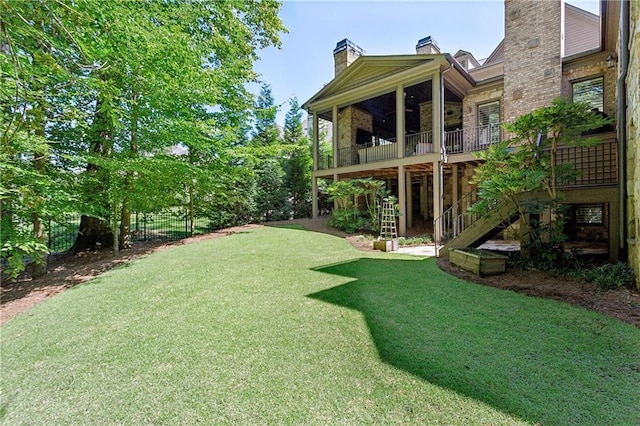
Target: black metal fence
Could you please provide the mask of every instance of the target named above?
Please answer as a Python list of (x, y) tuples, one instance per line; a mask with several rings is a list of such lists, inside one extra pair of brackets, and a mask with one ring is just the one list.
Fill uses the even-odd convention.
[[(132, 213), (131, 220), (130, 236), (132, 241), (173, 241), (200, 234), (211, 232), (216, 229), (208, 218), (197, 217), (192, 222), (189, 215), (176, 211), (155, 213)], [(81, 215), (69, 215), (62, 219), (47, 221), (47, 246), (51, 252), (62, 252), (68, 250), (74, 244), (80, 224)]]

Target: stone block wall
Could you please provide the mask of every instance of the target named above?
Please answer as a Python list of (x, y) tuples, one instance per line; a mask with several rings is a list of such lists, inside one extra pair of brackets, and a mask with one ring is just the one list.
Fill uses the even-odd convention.
[[(462, 104), (458, 102), (445, 102), (444, 109), (444, 123), (445, 129), (453, 126), (462, 127), (462, 122), (461, 118), (462, 114)], [(431, 131), (433, 127), (433, 118), (432, 114), (433, 112), (432, 101), (420, 103), (420, 132)]]
[(617, 67), (609, 68), (605, 59), (598, 62), (576, 66), (566, 67), (563, 72), (562, 87), (562, 95), (571, 98), (572, 94), (572, 82), (599, 76), (604, 76), (604, 112), (611, 117), (615, 117), (617, 108), (616, 104), (617, 78)]
[(495, 86), (484, 91), (475, 93), (470, 93), (464, 98), (462, 107), (463, 113), (463, 128), (469, 128), (476, 127), (478, 122), (477, 113), (477, 105), (499, 100), (500, 101), (501, 117), (504, 117), (503, 86)]
[(347, 147), (355, 145), (357, 130), (359, 128), (369, 132), (373, 132), (373, 118), (368, 112), (353, 106), (348, 106), (338, 113), (338, 147), (341, 148)]
[(428, 102), (424, 102), (419, 105), (420, 109), (420, 132), (431, 131), (433, 127), (433, 109), (432, 102), (430, 101)]
[(627, 190), (628, 197), (627, 206), (628, 215), (627, 230), (629, 253), (629, 263), (635, 270), (637, 287), (640, 288), (640, 52), (640, 3), (633, 0), (630, 4), (630, 43), (629, 47), (630, 59), (626, 82), (627, 86)]
[(504, 77), (504, 121), (511, 121), (519, 116), (546, 105), (561, 94), (562, 65), (561, 56), (561, 13), (562, 3), (558, 0), (505, 0), (505, 54)]

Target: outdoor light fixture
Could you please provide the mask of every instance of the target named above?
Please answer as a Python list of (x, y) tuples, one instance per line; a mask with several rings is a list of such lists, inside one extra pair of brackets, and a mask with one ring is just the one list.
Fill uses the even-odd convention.
[(615, 66), (617, 61), (617, 56), (614, 54), (609, 54), (606, 59), (608, 67), (611, 68)]

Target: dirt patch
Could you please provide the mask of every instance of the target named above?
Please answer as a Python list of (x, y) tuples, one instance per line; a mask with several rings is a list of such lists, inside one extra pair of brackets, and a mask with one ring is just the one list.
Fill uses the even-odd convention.
[(540, 297), (562, 301), (614, 317), (640, 328), (640, 292), (634, 289), (624, 288), (603, 292), (597, 290), (595, 285), (583, 282), (564, 276), (553, 277), (542, 271), (524, 271), (510, 268), (505, 274), (480, 277), (449, 263), (448, 259), (439, 258), (438, 263), (441, 269), (449, 273), (465, 280), (488, 286), (510, 290), (532, 296)]
[[(108, 251), (86, 252), (73, 256), (52, 256), (48, 266), (49, 273), (43, 277), (34, 280), (26, 273), (13, 283), (3, 279), (0, 296), (0, 326), (15, 316), (26, 311), (38, 303), (69, 288), (84, 282), (114, 267), (145, 255), (171, 247), (224, 236), (256, 228), (261, 225), (247, 225), (227, 229), (175, 242), (134, 243), (133, 247), (116, 257)], [(450, 264), (446, 259), (439, 259), (438, 263), (443, 270), (466, 280), (485, 285), (511, 290), (529, 295), (553, 299), (573, 304), (611, 316), (640, 327), (640, 291), (625, 288), (601, 293), (592, 285), (583, 283), (563, 277), (551, 277), (539, 271), (526, 271), (510, 270), (503, 275), (479, 277)], [(326, 218), (316, 220), (304, 219), (273, 223), (269, 225), (297, 224), (310, 231), (325, 233), (345, 238), (355, 247), (364, 251), (373, 251), (372, 241), (362, 236), (346, 234), (328, 226)]]

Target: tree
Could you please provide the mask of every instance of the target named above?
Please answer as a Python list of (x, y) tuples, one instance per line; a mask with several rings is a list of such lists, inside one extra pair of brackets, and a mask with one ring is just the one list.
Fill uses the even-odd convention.
[[(558, 146), (588, 146), (599, 142), (597, 138), (581, 136), (590, 130), (602, 127), (610, 122), (591, 110), (587, 103), (573, 103), (563, 98), (558, 98), (548, 106), (540, 108), (517, 118), (513, 123), (504, 124), (505, 129), (514, 136), (511, 140), (491, 147), (477, 156), (484, 161), (476, 170), (472, 181), (478, 185), (479, 202), (470, 208), (471, 212), (486, 215), (492, 214), (499, 203), (511, 203), (517, 211), (520, 219), (520, 237), (524, 253), (532, 252), (543, 255), (552, 262), (559, 261), (563, 251), (562, 243), (564, 239), (563, 230), (562, 194), (558, 188), (564, 183), (576, 177), (576, 173), (570, 163), (557, 164), (556, 157)], [(536, 221), (527, 220), (528, 214), (534, 217), (546, 210), (555, 218), (549, 227), (544, 227)], [(547, 197), (523, 197), (524, 193), (534, 194), (539, 191), (546, 193)], [(528, 250), (533, 246), (536, 250)]]
[(311, 212), (311, 172), (313, 164), (313, 159), (311, 155), (311, 148), (309, 139), (303, 134), (302, 123), (302, 112), (297, 100), (294, 96), (289, 101), (290, 108), (285, 117), (284, 139), (283, 144), (290, 149), (290, 153), (289, 157), (285, 159), (283, 167), (285, 171), (285, 183), (294, 218), (300, 218), (309, 217)]
[(256, 147), (268, 147), (278, 143), (279, 137), (279, 131), (276, 125), (276, 117), (279, 107), (275, 105), (270, 86), (263, 82), (259, 95), (257, 99), (254, 113), (255, 127), (253, 134), (252, 144)]
[(75, 36), (67, 30), (73, 25), (83, 26), (86, 22), (62, 2), (2, 2), (0, 4), (0, 133), (0, 177), (1, 255), (8, 263), (8, 272), (15, 277), (24, 267), (25, 257), (30, 256), (34, 261), (32, 273), (34, 277), (46, 273), (46, 255), (44, 216), (60, 215), (69, 210), (73, 196), (71, 192), (72, 173), (55, 168), (51, 142), (47, 137), (47, 129), (51, 122), (71, 119), (80, 115), (76, 105), (59, 106), (52, 101), (53, 93), (68, 93), (79, 80), (75, 77), (91, 65)]
[[(157, 210), (172, 199), (196, 206), (196, 198), (208, 196), (207, 191), (219, 192), (230, 188), (215, 182), (223, 176), (240, 175), (242, 171), (231, 163), (232, 151), (253, 101), (244, 84), (257, 79), (252, 66), (258, 50), (271, 45), (279, 46), (279, 33), (285, 30), (277, 14), (280, 4), (274, 1), (201, 2), (185, 1), (105, 2), (97, 0), (60, 0), (51, 2), (33, 1), (14, 2), (0, 1), (2, 128), (2, 253), (5, 258), (22, 253), (45, 253), (42, 243), (32, 236), (25, 239), (25, 224), (53, 211), (59, 212), (63, 201), (85, 217), (74, 250), (97, 246), (126, 246), (126, 240), (119, 241), (118, 234), (127, 235), (128, 212), (137, 205)], [(179, 144), (188, 148), (189, 157), (166, 155), (171, 147)]]

